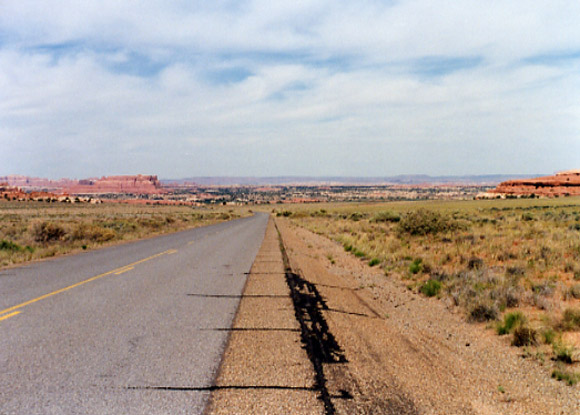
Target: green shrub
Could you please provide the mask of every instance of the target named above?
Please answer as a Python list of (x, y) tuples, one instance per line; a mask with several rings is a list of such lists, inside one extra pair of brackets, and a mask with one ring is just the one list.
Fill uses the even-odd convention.
[(372, 267), (377, 265), (381, 262), (378, 258), (374, 258), (370, 260), (369, 265), (370, 266)]
[(356, 258), (362, 258), (366, 257), (366, 254), (362, 251), (358, 249), (355, 249), (352, 251)]
[(61, 226), (57, 224), (49, 222), (42, 222), (34, 225), (32, 229), (32, 234), (36, 242), (46, 243), (61, 240), (66, 234), (65, 229)]
[(580, 328), (580, 309), (567, 308), (563, 314), (561, 325), (562, 329), (570, 331)]
[(561, 342), (556, 342), (552, 344), (554, 355), (555, 360), (570, 364), (573, 362), (572, 356), (574, 349), (570, 346), (566, 345)]
[(83, 241), (104, 242), (112, 240), (118, 235), (113, 229), (95, 225), (89, 224), (80, 224), (74, 229), (70, 235), (71, 240)]
[(423, 267), (421, 258), (417, 258), (413, 260), (414, 261), (410, 264), (409, 269), (410, 273), (412, 274), (416, 274), (422, 271)]
[(559, 381), (563, 381), (565, 382), (570, 386), (572, 386), (577, 383), (580, 379), (580, 374), (575, 373), (566, 371), (563, 371), (559, 369), (555, 369), (552, 373), (551, 377)]
[(416, 236), (427, 235), (431, 235), (443, 232), (455, 231), (461, 229), (466, 229), (466, 226), (452, 218), (443, 215), (437, 212), (424, 209), (419, 209), (415, 211), (407, 213), (400, 221), (398, 225), (398, 231), (401, 233)]
[(438, 295), (441, 290), (442, 286), (441, 282), (433, 279), (430, 279), (423, 284), (420, 289), (421, 293), (428, 297), (432, 297)]
[(493, 320), (497, 320), (499, 315), (499, 311), (496, 305), (491, 303), (483, 301), (477, 304), (476, 304), (470, 308), (469, 313), (469, 320), (473, 322), (484, 322)]
[(20, 252), (24, 249), (23, 247), (13, 242), (5, 240), (1, 240), (0, 243), (0, 250), (16, 252)]
[(518, 347), (537, 345), (537, 332), (535, 329), (522, 325), (515, 327), (513, 334), (512, 345)]
[(348, 220), (349, 219), (353, 221), (359, 221), (365, 217), (365, 215), (359, 212), (354, 212), (348, 216)]
[(497, 326), (497, 331), (498, 335), (505, 335), (510, 333), (516, 328), (525, 324), (526, 323), (526, 319), (522, 312), (517, 311), (515, 312), (507, 313), (504, 317), (503, 322)]
[(542, 334), (542, 338), (544, 343), (547, 344), (554, 344), (555, 341), (557, 337), (557, 333), (552, 329), (546, 329), (540, 334)]
[(389, 211), (383, 211), (375, 214), (370, 220), (370, 222), (380, 223), (381, 222), (390, 222), (395, 223), (400, 221), (401, 219), (400, 215), (396, 213)]
[(353, 250), (353, 246), (349, 244), (344, 244), (343, 246), (345, 251), (348, 252), (352, 251)]
[(316, 211), (311, 212), (310, 216), (313, 217), (331, 217), (331, 216), (325, 209), (321, 209)]

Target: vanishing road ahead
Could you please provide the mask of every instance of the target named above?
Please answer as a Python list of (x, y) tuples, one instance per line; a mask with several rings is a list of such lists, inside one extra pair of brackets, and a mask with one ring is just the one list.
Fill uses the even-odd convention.
[(0, 414), (198, 414), (203, 412), (221, 357), (246, 278), (263, 239), (268, 217), (265, 213), (252, 217), (104, 249), (0, 271)]

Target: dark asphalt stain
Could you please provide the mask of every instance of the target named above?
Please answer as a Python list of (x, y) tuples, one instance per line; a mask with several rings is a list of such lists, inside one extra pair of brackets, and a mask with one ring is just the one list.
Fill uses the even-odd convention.
[[(285, 276), (287, 284), (290, 289), (290, 294), (294, 307), (296, 319), (300, 325), (302, 342), (315, 372), (315, 382), (314, 389), (319, 393), (319, 398), (323, 403), (326, 415), (336, 415), (336, 409), (332, 401), (333, 396), (329, 392), (323, 364), (332, 364), (348, 362), (335, 337), (331, 332), (321, 310), (328, 310), (328, 307), (315, 285), (304, 279), (298, 274), (292, 271), (287, 254), (278, 230), (279, 239), (285, 270)], [(341, 399), (352, 395), (345, 391), (341, 395)]]

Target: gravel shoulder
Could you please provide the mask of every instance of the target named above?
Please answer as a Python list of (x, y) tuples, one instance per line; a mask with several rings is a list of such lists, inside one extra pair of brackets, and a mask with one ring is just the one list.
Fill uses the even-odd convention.
[(324, 408), (319, 400), (311, 363), (301, 343), (300, 326), (295, 317), (295, 312), (288, 285), (285, 276), (285, 270), (277, 232), (271, 219), (267, 227), (264, 240), (249, 274), (214, 388), (206, 414), (324, 414)]
[(429, 299), (410, 292), (404, 285), (387, 277), (378, 269), (371, 268), (344, 251), (341, 246), (325, 238), (293, 225), (285, 219), (275, 218), (292, 270), (314, 286), (324, 300), (323, 315), (345, 361), (324, 363), (323, 370), (335, 413), (356, 414), (580, 414), (580, 393), (577, 387), (571, 387), (550, 378), (550, 371), (536, 360), (522, 358), (523, 351), (510, 346), (480, 326), (466, 323), (462, 316), (455, 314), (436, 299)]

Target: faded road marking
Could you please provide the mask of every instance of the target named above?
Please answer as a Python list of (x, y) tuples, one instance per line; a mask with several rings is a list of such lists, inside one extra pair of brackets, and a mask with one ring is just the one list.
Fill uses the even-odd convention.
[(115, 272), (115, 275), (119, 275), (134, 269), (135, 268), (131, 266), (127, 266), (127, 267), (122, 268)]

